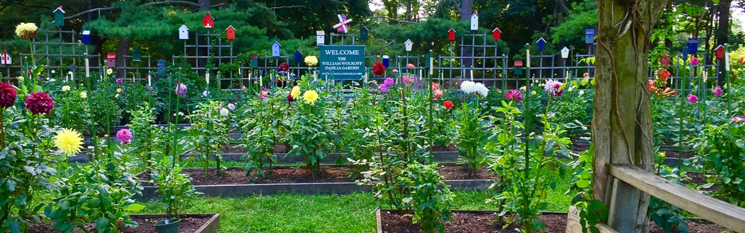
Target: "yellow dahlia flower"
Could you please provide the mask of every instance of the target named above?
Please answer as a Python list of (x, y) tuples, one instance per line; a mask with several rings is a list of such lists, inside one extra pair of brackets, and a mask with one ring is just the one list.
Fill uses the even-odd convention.
[(70, 91), (71, 87), (70, 89), (70, 86), (66, 85), (64, 86), (60, 89), (64, 92)]
[(299, 86), (294, 86), (296, 87), (293, 87), (290, 93), (291, 97), (294, 99), (298, 99), (300, 95), (301, 91)]
[(308, 90), (310, 91), (306, 91), (303, 95), (303, 100), (308, 104), (313, 104), (318, 100), (319, 96), (317, 92), (313, 90)]
[(317, 65), (319, 61), (318, 60), (315, 56), (307, 56), (304, 60), (305, 64), (309, 66), (315, 66)]
[(84, 91), (80, 93), (80, 98), (85, 99), (87, 98), (87, 92)]
[(113, 72), (114, 71), (110, 68), (108, 69), (107, 69), (106, 73), (107, 75), (111, 75)]
[(21, 82), (23, 82), (25, 78), (22, 76), (18, 76), (17, 79)]
[(16, 26), (16, 35), (22, 39), (27, 40), (29, 40), (35, 37), (38, 27), (34, 24), (36, 23), (22, 23)]
[(82, 148), (83, 140), (81, 134), (74, 130), (67, 129), (63, 129), (60, 131), (58, 131), (54, 138), (54, 142), (56, 147), (67, 155), (70, 156), (74, 155), (80, 152)]

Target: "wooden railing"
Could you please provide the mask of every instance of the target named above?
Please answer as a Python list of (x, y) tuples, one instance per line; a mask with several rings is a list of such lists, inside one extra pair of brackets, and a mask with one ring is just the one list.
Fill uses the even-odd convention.
[[(632, 165), (610, 165), (609, 173), (614, 179), (614, 188), (627, 189), (636, 189), (649, 194), (709, 221), (717, 224), (731, 231), (745, 233), (745, 209), (739, 207), (676, 184), (654, 174)], [(619, 232), (624, 233), (633, 232), (635, 223), (634, 214), (618, 214), (624, 211), (612, 210), (608, 220), (610, 226), (615, 226), (616, 230), (602, 223), (599, 227), (602, 232)], [(631, 192), (614, 192), (618, 193), (629, 193), (628, 197), (612, 197), (610, 209), (617, 208), (622, 209), (626, 206), (634, 206), (636, 202), (631, 203), (623, 200), (632, 200), (639, 197)], [(581, 232), (581, 228), (571, 217), (568, 221), (567, 232)]]

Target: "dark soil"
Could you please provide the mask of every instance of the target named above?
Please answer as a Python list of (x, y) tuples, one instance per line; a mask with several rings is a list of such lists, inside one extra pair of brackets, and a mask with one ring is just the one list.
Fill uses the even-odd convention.
[[(226, 146), (225, 146), (222, 151), (224, 153), (238, 153), (243, 154), (249, 151), (239, 144), (230, 144)], [(290, 148), (288, 144), (282, 143), (276, 143), (274, 147), (274, 153), (285, 153), (289, 152)]]
[[(687, 185), (688, 184), (703, 185), (707, 183), (706, 177), (705, 177), (703, 173), (691, 172), (687, 172), (686, 175), (689, 179), (683, 180), (682, 183)], [(702, 191), (714, 191), (718, 190), (718, 186), (714, 185), (708, 188), (701, 188)]]
[(457, 151), (456, 145), (450, 144), (447, 146), (441, 145), (437, 145), (433, 147), (433, 151)]
[[(191, 184), (198, 185), (239, 184), (272, 183), (308, 183), (331, 182), (353, 182), (354, 180), (351, 176), (351, 167), (346, 166), (322, 165), (320, 175), (313, 180), (311, 172), (304, 167), (290, 167), (286, 166), (276, 167), (269, 169), (264, 169), (265, 176), (260, 179), (257, 173), (253, 171), (250, 177), (246, 177), (246, 169), (235, 167), (226, 169), (220, 176), (216, 176), (214, 168), (210, 168), (206, 178), (203, 169), (197, 168), (184, 169), (183, 173), (187, 174), (193, 179)], [(438, 166), (440, 174), (447, 180), (478, 179), (497, 179), (498, 177), (487, 172), (485, 168), (480, 169), (475, 175), (471, 174), (470, 170), (464, 166), (449, 164), (442, 164)]]
[[(138, 216), (131, 216), (132, 220), (138, 223), (138, 228), (121, 227), (120, 229), (121, 233), (152, 233), (157, 232), (154, 226), (155, 223), (165, 220), (165, 217), (157, 218), (141, 218)], [(195, 232), (205, 224), (206, 224), (209, 219), (208, 217), (200, 218), (188, 217), (190, 218), (182, 218), (180, 225), (180, 233), (191, 233)], [(28, 233), (62, 233), (55, 229), (50, 225), (31, 225), (28, 229)], [(98, 232), (96, 229), (95, 223), (85, 224), (87, 229), (94, 233)], [(83, 233), (85, 232), (77, 227), (73, 232), (76, 233)]]
[[(452, 221), (445, 222), (445, 232), (451, 233), (454, 232), (478, 232), (513, 233), (515, 228), (522, 228), (518, 224), (514, 223), (506, 227), (504, 225), (497, 222), (497, 218), (492, 213), (470, 213), (454, 212)], [(395, 212), (385, 211), (381, 211), (381, 223), (383, 226), (383, 232), (390, 233), (409, 233), (420, 232), (419, 224), (412, 224), (411, 216)], [(546, 222), (546, 227), (545, 232), (562, 233), (566, 231), (566, 214), (547, 214), (541, 215), (540, 220)], [(688, 229), (690, 233), (719, 233), (724, 231), (716, 224), (694, 220), (688, 220)], [(650, 233), (665, 233), (651, 221), (650, 228)]]
[[(678, 158), (678, 151), (676, 150), (674, 151), (664, 151), (666, 155), (666, 158)], [(683, 151), (681, 154), (681, 158), (684, 159), (690, 158), (694, 156), (695, 155), (693, 152), (689, 151)]]

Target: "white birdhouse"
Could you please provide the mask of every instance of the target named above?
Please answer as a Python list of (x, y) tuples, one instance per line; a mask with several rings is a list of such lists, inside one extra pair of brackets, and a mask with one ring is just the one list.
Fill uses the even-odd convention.
[(10, 55), (6, 53), (8, 52), (4, 50), (2, 54), (1, 56), (0, 54), (0, 64), (5, 65), (10, 65), (12, 64), (12, 60)]
[(470, 27), (472, 31), (477, 31), (479, 26), (478, 25), (478, 12), (474, 12), (471, 16), (470, 22), (471, 21)]
[(279, 42), (275, 41), (272, 45), (272, 53), (273, 57), (279, 57), (280, 55), (281, 44)]
[(412, 49), (413, 43), (410, 39), (406, 39), (408, 40), (404, 42), (407, 53), (408, 51), (409, 53)]
[(317, 45), (319, 46), (323, 46), (325, 43), (325, 31), (318, 31), (316, 32), (317, 36)]
[(569, 48), (565, 47), (561, 50), (561, 54), (562, 58), (567, 59), (569, 56), (569, 52), (570, 52)]
[(188, 40), (189, 38), (189, 30), (187, 26), (186, 25), (182, 25), (179, 29), (179, 39), (182, 40)]

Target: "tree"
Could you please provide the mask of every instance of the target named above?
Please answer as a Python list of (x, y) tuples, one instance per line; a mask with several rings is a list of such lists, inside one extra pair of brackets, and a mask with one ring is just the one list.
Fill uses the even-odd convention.
[[(595, 160), (593, 185), (595, 198), (602, 201), (611, 208), (611, 215), (618, 214), (625, 216), (634, 217), (636, 224), (611, 223), (611, 227), (620, 232), (630, 232), (645, 233), (649, 231), (647, 210), (650, 196), (621, 182), (619, 189), (612, 189), (608, 169), (608, 164), (632, 164), (648, 171), (653, 168), (653, 133), (650, 100), (648, 90), (648, 56), (650, 48), (650, 38), (652, 30), (668, 0), (598, 0), (599, 19), (598, 46), (596, 54), (596, 65), (594, 103), (594, 112), (592, 126)], [(627, 201), (622, 205), (612, 206), (611, 195)]]

